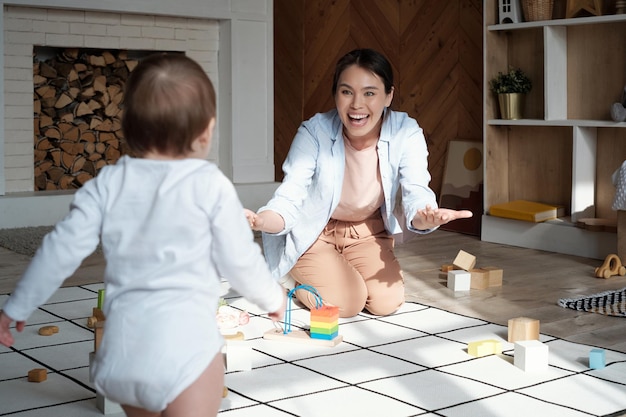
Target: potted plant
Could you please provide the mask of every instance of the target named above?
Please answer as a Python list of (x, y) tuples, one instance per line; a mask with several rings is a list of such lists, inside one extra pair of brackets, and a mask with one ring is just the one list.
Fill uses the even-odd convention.
[(528, 93), (532, 88), (532, 83), (529, 77), (519, 68), (512, 68), (506, 73), (499, 72), (496, 76), (490, 80), (490, 88), (492, 92), (498, 95), (501, 119), (521, 119), (523, 111), (523, 100), (524, 94)]

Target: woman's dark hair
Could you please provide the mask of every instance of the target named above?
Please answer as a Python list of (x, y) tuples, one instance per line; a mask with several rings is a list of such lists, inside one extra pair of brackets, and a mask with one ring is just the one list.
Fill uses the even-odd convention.
[(216, 97), (213, 85), (205, 72), (197, 62), (179, 53), (155, 54), (142, 59), (130, 76), (126, 84), (123, 105), (122, 129), (125, 139), (134, 156), (141, 156), (150, 151), (154, 151), (173, 156), (183, 155), (192, 149), (192, 142), (205, 131), (216, 114)]
[(393, 71), (390, 63), (385, 56), (374, 50), (370, 49), (355, 49), (342, 57), (337, 62), (332, 85), (332, 93), (334, 97), (337, 91), (337, 86), (339, 78), (345, 69), (353, 65), (356, 65), (362, 68), (370, 71), (380, 77), (384, 84), (386, 94), (390, 94), (393, 87)]

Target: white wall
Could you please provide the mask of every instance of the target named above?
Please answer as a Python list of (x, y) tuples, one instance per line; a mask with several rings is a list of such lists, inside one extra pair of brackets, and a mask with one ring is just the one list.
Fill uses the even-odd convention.
[(156, 50), (182, 50), (201, 63), (215, 84), (218, 95), (218, 129), (216, 142), (210, 157), (233, 180), (246, 207), (256, 209), (268, 199), (275, 188), (273, 157), (273, 59), (272, 0), (141, 0), (47, 0), (0, 1), (3, 29), (0, 34), (0, 83), (0, 119), (4, 121), (0, 134), (0, 228), (53, 224), (64, 215), (72, 196), (72, 192), (34, 192), (32, 98), (32, 45), (68, 47)]

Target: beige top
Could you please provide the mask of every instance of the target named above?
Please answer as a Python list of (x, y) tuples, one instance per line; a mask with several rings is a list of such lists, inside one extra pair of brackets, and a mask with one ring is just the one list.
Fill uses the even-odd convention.
[(361, 221), (366, 219), (382, 206), (384, 197), (378, 164), (377, 143), (361, 150), (354, 149), (348, 140), (344, 138), (345, 148), (345, 168), (341, 199), (332, 216), (333, 219), (345, 221)]

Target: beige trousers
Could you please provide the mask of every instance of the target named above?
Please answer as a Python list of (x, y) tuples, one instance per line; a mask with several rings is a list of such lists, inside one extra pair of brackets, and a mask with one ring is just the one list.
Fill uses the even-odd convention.
[[(316, 241), (300, 258), (290, 273), (297, 283), (314, 287), (318, 292), (325, 304), (338, 306), (340, 310), (340, 317), (353, 317), (365, 309), (373, 315), (387, 315), (396, 311), (404, 302), (404, 283), (401, 269), (393, 251), (394, 239), (386, 230), (379, 210), (373, 216), (361, 222), (348, 222), (331, 219)], [(316, 304), (315, 296), (306, 290), (297, 290), (295, 294), (298, 300), (309, 308), (314, 308)]]

